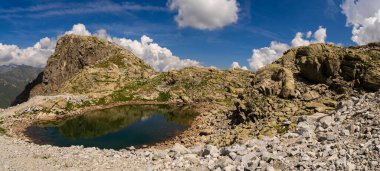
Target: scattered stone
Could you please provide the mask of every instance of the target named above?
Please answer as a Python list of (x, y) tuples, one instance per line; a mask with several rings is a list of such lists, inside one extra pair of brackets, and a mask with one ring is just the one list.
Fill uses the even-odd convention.
[(202, 153), (201, 153), (203, 157), (208, 155), (211, 156), (216, 157), (219, 153), (219, 151), (217, 147), (212, 145), (207, 145), (202, 151)]
[(176, 143), (171, 149), (170, 151), (180, 154), (185, 154), (189, 153), (189, 150), (187, 148), (180, 144)]
[(330, 116), (326, 116), (322, 118), (318, 121), (320, 122), (322, 127), (325, 129), (331, 126), (331, 125), (334, 121), (332, 117)]
[(199, 135), (203, 136), (210, 135), (214, 132), (210, 129), (204, 129), (202, 130), (201, 130)]

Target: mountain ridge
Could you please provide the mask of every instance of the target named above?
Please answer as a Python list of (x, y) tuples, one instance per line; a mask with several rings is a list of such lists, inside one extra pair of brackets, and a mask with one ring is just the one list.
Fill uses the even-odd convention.
[(0, 98), (1, 96), (0, 103), (0, 107), (4, 108), (10, 106), (12, 101), (15, 100), (16, 96), (23, 91), (26, 85), (30, 82), (35, 79), (38, 74), (42, 71), (42, 68), (36, 68), (31, 66), (23, 65), (3, 65), (1, 66), (0, 67)]

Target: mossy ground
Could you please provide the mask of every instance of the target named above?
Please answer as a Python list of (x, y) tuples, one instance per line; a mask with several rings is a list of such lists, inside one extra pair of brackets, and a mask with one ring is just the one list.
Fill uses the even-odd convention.
[(120, 68), (125, 68), (126, 66), (126, 65), (123, 60), (124, 58), (123, 56), (119, 55), (116, 54), (116, 55), (111, 56), (110, 58), (104, 61), (99, 62), (96, 66), (97, 67), (106, 68), (110, 67), (111, 64), (115, 64), (116, 65)]
[[(2, 135), (6, 133), (6, 129), (4, 129), (4, 128), (0, 126), (0, 135)], [(0, 120), (0, 125), (4, 123), (2, 122), (4, 121)]]

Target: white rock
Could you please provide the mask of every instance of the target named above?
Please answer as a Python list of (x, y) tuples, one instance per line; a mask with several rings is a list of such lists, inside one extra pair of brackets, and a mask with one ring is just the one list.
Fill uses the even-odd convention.
[(202, 156), (206, 156), (209, 155), (215, 157), (219, 155), (219, 151), (217, 147), (212, 145), (207, 145), (202, 151)]
[(324, 116), (326, 117), (321, 118), (319, 121), (322, 127), (325, 129), (331, 126), (333, 122), (334, 122), (333, 117), (329, 116)]
[(176, 143), (171, 149), (170, 151), (181, 154), (185, 154), (189, 153), (189, 150), (187, 148), (180, 144)]
[(356, 169), (356, 165), (350, 162), (347, 162), (346, 165), (346, 169), (344, 170), (348, 171), (352, 171)]

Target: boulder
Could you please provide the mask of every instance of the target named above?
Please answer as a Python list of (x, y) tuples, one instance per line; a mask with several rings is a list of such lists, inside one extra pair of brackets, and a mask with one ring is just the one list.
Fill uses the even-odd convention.
[(206, 147), (202, 150), (201, 155), (204, 156), (205, 156), (209, 155), (214, 157), (219, 155), (219, 151), (217, 147), (212, 145), (206, 145)]
[(363, 83), (362, 83), (364, 88), (369, 89), (375, 91), (376, 91), (380, 89), (380, 70), (379, 66), (377, 67), (372, 67), (368, 69), (363, 79)]
[(265, 67), (259, 70), (256, 74), (256, 76), (253, 82), (253, 84), (260, 92), (261, 93), (268, 96), (273, 95), (279, 96), (283, 98), (290, 98), (295, 96), (295, 84), (293, 74), (290, 70), (275, 64), (273, 64)]
[(331, 126), (334, 122), (334, 121), (333, 117), (329, 116), (324, 116), (326, 117), (322, 117), (319, 121), (319, 122), (324, 129), (325, 129)]
[(186, 154), (190, 152), (190, 150), (189, 150), (184, 146), (180, 144), (176, 143), (170, 150), (172, 152), (179, 154)]
[(311, 91), (309, 91), (303, 94), (302, 96), (303, 100), (308, 101), (314, 100), (319, 98), (321, 97), (319, 93), (313, 90)]

